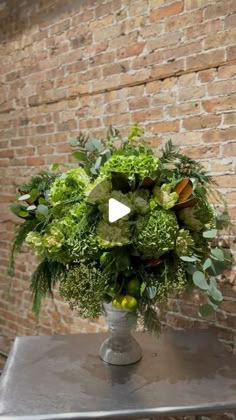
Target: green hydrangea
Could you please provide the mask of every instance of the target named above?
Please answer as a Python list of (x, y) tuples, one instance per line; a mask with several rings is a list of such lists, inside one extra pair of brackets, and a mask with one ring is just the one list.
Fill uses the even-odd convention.
[(175, 251), (176, 253), (179, 257), (184, 256), (190, 255), (192, 254), (192, 250), (191, 247), (194, 246), (194, 241), (189, 231), (187, 230), (181, 229), (178, 233), (178, 235), (176, 239)]
[(173, 207), (177, 202), (179, 198), (179, 195), (175, 192), (171, 192), (171, 188), (172, 188), (171, 184), (163, 184), (161, 187), (155, 186), (153, 190), (153, 194), (158, 204), (163, 208), (167, 210)]
[(112, 247), (128, 245), (131, 241), (131, 234), (127, 222), (123, 219), (111, 224), (107, 222), (102, 220), (98, 223), (96, 231), (97, 235), (97, 239), (99, 244), (102, 248), (112, 248)]
[(109, 176), (113, 172), (119, 172), (127, 174), (132, 180), (135, 176), (137, 173), (142, 179), (146, 176), (150, 176), (154, 172), (156, 171), (159, 165), (159, 159), (153, 155), (144, 153), (140, 153), (139, 155), (130, 155), (126, 156), (117, 154), (114, 155), (106, 162), (101, 170), (101, 175)]
[(63, 174), (58, 178), (55, 181), (52, 185), (49, 195), (49, 200), (52, 205), (57, 205), (61, 203), (74, 200), (83, 198), (85, 189), (88, 184), (90, 179), (86, 173), (83, 168), (78, 168), (72, 169)]
[(43, 237), (40, 233), (32, 231), (33, 232), (29, 232), (26, 237), (26, 242), (37, 256), (43, 256), (45, 250), (44, 245)]
[(181, 221), (183, 221), (187, 228), (194, 231), (198, 231), (197, 232), (202, 230), (206, 227), (213, 227), (214, 225), (214, 213), (213, 209), (210, 204), (206, 201), (202, 200), (193, 207), (185, 208), (180, 210), (178, 214)]
[(157, 258), (170, 250), (174, 249), (175, 245), (176, 236), (179, 229), (177, 219), (174, 212), (168, 211), (161, 209), (156, 209), (149, 214), (143, 217), (141, 215), (138, 219), (136, 225), (136, 235), (134, 243), (140, 253), (147, 257), (152, 257)]

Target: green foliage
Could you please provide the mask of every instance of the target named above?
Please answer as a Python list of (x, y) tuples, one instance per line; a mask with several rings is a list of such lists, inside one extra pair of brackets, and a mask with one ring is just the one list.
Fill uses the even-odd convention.
[(48, 259), (44, 259), (38, 266), (32, 276), (31, 281), (30, 287), (32, 291), (33, 295), (33, 305), (32, 309), (36, 316), (38, 316), (40, 312), (42, 298), (44, 298), (48, 293), (53, 297), (53, 288), (56, 282), (60, 280), (64, 275), (66, 270), (65, 266), (57, 262)]
[(79, 315), (85, 318), (95, 318), (102, 314), (102, 310), (101, 303), (104, 299), (109, 285), (109, 276), (99, 270), (93, 266), (81, 264), (73, 267), (69, 270), (60, 285), (60, 293), (70, 305), (71, 309), (77, 310)]

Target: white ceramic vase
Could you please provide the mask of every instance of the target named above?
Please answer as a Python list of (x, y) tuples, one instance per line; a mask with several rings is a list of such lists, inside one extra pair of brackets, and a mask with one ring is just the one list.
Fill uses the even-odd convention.
[(99, 354), (102, 360), (113, 365), (129, 365), (138, 362), (142, 356), (141, 348), (139, 344), (131, 334), (131, 330), (136, 327), (137, 319), (137, 315), (135, 311), (131, 311), (115, 308), (111, 303), (109, 304), (104, 303), (103, 307), (105, 316), (107, 321), (110, 333), (110, 337), (105, 340), (101, 346)]

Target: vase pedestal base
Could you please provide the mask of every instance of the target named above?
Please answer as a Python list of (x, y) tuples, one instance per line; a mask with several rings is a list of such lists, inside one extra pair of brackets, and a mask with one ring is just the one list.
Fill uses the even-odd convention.
[(139, 344), (131, 334), (131, 330), (136, 327), (137, 320), (137, 316), (136, 312), (129, 311), (113, 307), (112, 304), (104, 304), (103, 306), (105, 315), (107, 320), (110, 333), (110, 336), (103, 343), (100, 348), (99, 354), (102, 360), (113, 365), (129, 365), (138, 362), (142, 357), (142, 351)]
[(130, 337), (126, 337), (126, 341), (125, 339), (119, 341), (111, 337), (106, 339), (101, 346), (99, 352), (100, 358), (104, 361), (109, 364), (116, 365), (129, 365), (138, 362), (142, 357), (142, 353), (141, 348), (136, 340), (130, 335)]

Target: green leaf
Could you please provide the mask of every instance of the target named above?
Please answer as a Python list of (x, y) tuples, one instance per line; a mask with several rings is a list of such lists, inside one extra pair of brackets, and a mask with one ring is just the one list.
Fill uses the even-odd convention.
[(146, 288), (146, 283), (144, 282), (142, 282), (140, 288), (140, 295), (142, 296)]
[(32, 189), (30, 192), (30, 197), (33, 202), (38, 198), (39, 193), (37, 189), (35, 188), (36, 189)]
[(98, 170), (100, 166), (102, 161), (102, 157), (100, 156), (99, 156), (96, 161), (94, 165), (94, 169), (97, 171)]
[(203, 290), (208, 290), (209, 286), (205, 278), (205, 276), (203, 272), (199, 271), (195, 271), (193, 274), (193, 281), (196, 286)]
[(180, 259), (186, 262), (194, 262), (198, 260), (198, 258), (194, 256), (181, 256)]
[(213, 256), (214, 257), (218, 260), (220, 261), (224, 261), (224, 254), (222, 250), (218, 248), (215, 248), (211, 250), (211, 253)]
[(203, 232), (203, 237), (206, 238), (212, 238), (216, 237), (217, 233), (217, 230), (215, 229), (211, 229), (213, 230), (210, 230)]
[(18, 216), (23, 217), (24, 218), (29, 216), (29, 215), (27, 211), (23, 211), (23, 210), (19, 212)]
[(217, 287), (217, 283), (215, 278), (213, 277), (211, 277), (210, 280), (210, 285), (208, 290), (208, 294), (217, 302), (221, 302), (223, 299), (222, 293), (221, 292)]
[(86, 153), (81, 151), (76, 151), (72, 153), (72, 156), (76, 159), (80, 161), (86, 161), (87, 159)]
[(22, 206), (21, 206), (18, 204), (14, 203), (9, 206), (11, 212), (17, 216), (19, 216), (20, 211), (22, 210)]
[(39, 214), (39, 216), (43, 216), (45, 219), (48, 215), (48, 207), (43, 204), (40, 204), (37, 208), (36, 213), (37, 217)]
[(70, 145), (73, 146), (78, 146), (79, 144), (78, 140), (74, 138), (70, 138), (69, 141)]
[(56, 162), (54, 163), (49, 166), (49, 170), (52, 172), (56, 171), (59, 167), (59, 163)]
[(38, 201), (40, 205), (41, 204), (45, 204), (46, 206), (47, 202), (47, 201), (44, 197), (40, 197)]
[(203, 265), (203, 269), (206, 270), (210, 267), (211, 267), (212, 263), (212, 260), (209, 258), (207, 258), (204, 263)]
[(213, 305), (209, 303), (205, 304), (200, 305), (199, 310), (199, 315), (202, 317), (206, 317), (210, 315), (215, 312), (215, 309)]
[(189, 263), (187, 264), (186, 265), (186, 269), (187, 273), (191, 274), (191, 275), (196, 271), (198, 270), (196, 268), (193, 264)]
[(21, 196), (18, 198), (18, 201), (23, 201), (27, 200), (31, 198), (30, 194), (25, 194)]

